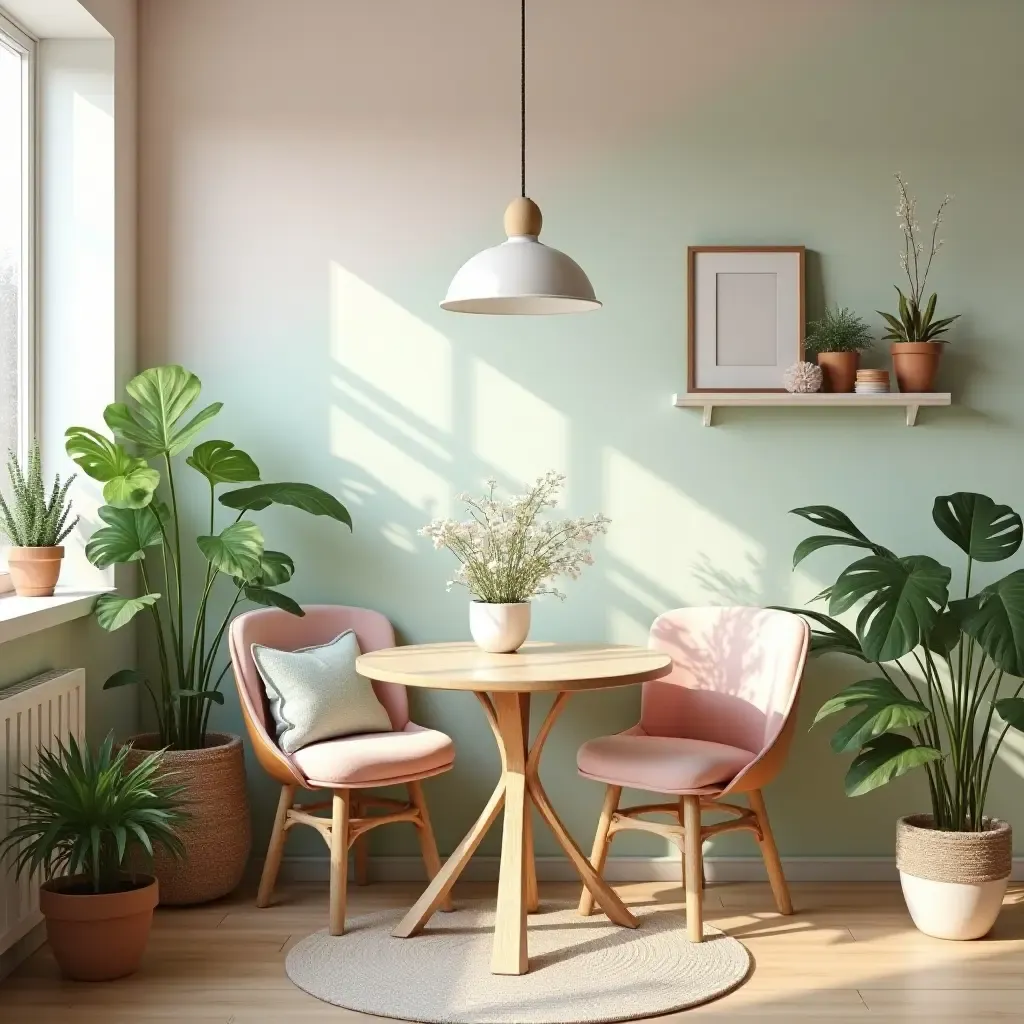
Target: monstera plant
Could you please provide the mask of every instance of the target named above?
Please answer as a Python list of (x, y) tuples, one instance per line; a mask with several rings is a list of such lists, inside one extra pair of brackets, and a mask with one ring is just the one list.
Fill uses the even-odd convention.
[[(115, 673), (104, 686), (142, 685), (151, 698), (161, 745), (178, 750), (204, 747), (212, 703), (224, 703), (220, 688), (227, 666), (214, 676), (224, 631), (240, 601), (277, 607), (298, 616), (303, 613), (294, 600), (276, 588), (290, 580), (295, 565), (287, 553), (267, 548), (261, 528), (249, 517), (273, 504), (291, 506), (310, 514), (328, 516), (351, 527), (349, 512), (335, 497), (307, 483), (262, 483), (255, 460), (228, 440), (207, 440), (195, 445), (183, 462), (203, 480), (208, 490), (208, 528), (193, 540), (184, 537), (177, 459), (223, 407), (218, 401), (186, 417), (202, 391), (199, 377), (178, 365), (147, 369), (126, 386), (129, 402), (107, 405), (103, 417), (114, 439), (86, 427), (71, 427), (66, 433), (66, 451), (87, 475), (101, 482), (106, 503), (98, 512), (105, 525), (94, 533), (85, 550), (90, 563), (102, 569), (115, 564), (138, 563), (142, 584), (139, 596), (103, 595), (98, 599), (95, 614), (101, 627), (115, 631), (143, 612), (152, 620), (159, 664), (155, 679), (131, 668)], [(212, 620), (210, 602), (218, 586), (232, 594), (227, 613)], [(200, 587), (187, 601), (187, 562), (198, 559)], [(231, 516), (226, 525), (218, 524), (217, 508)]]
[[(841, 545), (863, 552), (815, 600), (827, 601), (828, 613), (790, 608), (811, 620), (811, 655), (844, 654), (873, 666), (876, 673), (847, 687), (821, 705), (814, 724), (838, 714), (850, 715), (832, 736), (832, 750), (855, 755), (845, 778), (849, 796), (863, 795), (916, 768), (927, 775), (932, 815), (900, 820), (898, 859), (911, 912), (922, 930), (949, 938), (972, 937), (983, 914), (972, 924), (922, 923), (907, 876), (913, 878), (920, 914), (945, 913), (942, 890), (921, 892), (921, 881), (976, 884), (981, 876), (948, 877), (953, 865), (982, 862), (963, 845), (968, 838), (997, 852), (997, 863), (982, 880), (1003, 886), (985, 897), (997, 912), (1010, 867), (1010, 827), (985, 815), (990, 783), (1000, 746), (1010, 728), (1024, 729), (1024, 567), (975, 589), (976, 564), (1003, 561), (1018, 552), (1024, 532), (1020, 515), (982, 494), (959, 492), (934, 499), (932, 521), (961, 553), (962, 587), (952, 588), (952, 570), (928, 555), (899, 555), (866, 536), (844, 513), (828, 505), (793, 509), (793, 513), (830, 532), (806, 537), (794, 550), (794, 568), (815, 551)], [(936, 832), (960, 834), (956, 850), (934, 847)], [(836, 617), (859, 608), (853, 630)], [(914, 851), (923, 842), (926, 854)]]

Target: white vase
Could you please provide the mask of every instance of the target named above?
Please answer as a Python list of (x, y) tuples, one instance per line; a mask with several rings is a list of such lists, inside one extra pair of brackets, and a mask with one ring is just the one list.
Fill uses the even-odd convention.
[(493, 604), (475, 600), (470, 603), (469, 614), (471, 635), (478, 646), (489, 653), (513, 653), (526, 641), (530, 629), (531, 611), (529, 602), (501, 604)]
[(899, 819), (897, 834), (897, 865), (906, 904), (916, 927), (925, 934), (942, 939), (969, 940), (981, 938), (991, 930), (1000, 912), (1011, 869), (1012, 832), (1005, 822), (990, 818), (981, 832), (946, 832), (934, 829), (930, 815), (917, 815)]

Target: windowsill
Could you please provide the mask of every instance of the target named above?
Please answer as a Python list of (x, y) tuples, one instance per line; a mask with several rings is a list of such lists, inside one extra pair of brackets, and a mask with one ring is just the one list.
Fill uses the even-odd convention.
[(13, 594), (0, 595), (0, 643), (12, 640), (80, 618), (88, 616), (92, 611), (96, 598), (107, 590), (88, 590), (60, 585), (52, 597), (31, 598), (19, 597)]

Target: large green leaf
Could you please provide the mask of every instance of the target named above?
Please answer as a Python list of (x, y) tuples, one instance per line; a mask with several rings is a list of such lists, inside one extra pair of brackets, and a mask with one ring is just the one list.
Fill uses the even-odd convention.
[(121, 564), (139, 560), (145, 557), (145, 548), (162, 545), (162, 535), (156, 513), (151, 505), (140, 509), (123, 509), (105, 505), (99, 509), (99, 517), (108, 525), (96, 531), (86, 545), (85, 554), (89, 561), (98, 568), (105, 568), (113, 564)]
[(186, 463), (201, 473), (213, 484), (219, 483), (256, 481), (260, 479), (258, 467), (247, 453), (235, 447), (232, 442), (221, 440), (209, 440), (196, 446), (191, 455), (185, 459)]
[(103, 690), (117, 688), (128, 685), (147, 685), (147, 678), (139, 671), (132, 669), (123, 669), (114, 673), (103, 683)]
[(846, 514), (833, 506), (821, 505), (793, 508), (790, 513), (806, 519), (814, 525), (841, 533), (853, 538), (870, 543), (865, 534), (856, 527)]
[(244, 596), (250, 601), (263, 606), (280, 608), (300, 618), (306, 614), (298, 603), (288, 596), (268, 587), (260, 586), (249, 586), (244, 588)]
[(198, 545), (207, 559), (219, 572), (248, 581), (258, 579), (262, 571), (261, 558), (264, 552), (264, 537), (258, 526), (250, 521), (242, 520), (228, 526), (217, 535), (197, 537)]
[(233, 490), (221, 495), (219, 499), (222, 504), (232, 509), (260, 511), (272, 504), (289, 505), (315, 515), (326, 515), (351, 527), (351, 518), (345, 506), (332, 495), (321, 489), (308, 484), (292, 482), (277, 483), (261, 483), (250, 487)]
[(1009, 697), (995, 701), (995, 708), (1000, 717), (1010, 726), (1024, 733), (1024, 697)]
[(876, 546), (870, 541), (846, 536), (824, 535), (814, 535), (801, 541), (794, 550), (792, 567), (795, 569), (807, 556), (820, 549), (834, 546), (851, 547), (876, 551)]
[(898, 733), (885, 733), (870, 740), (851, 764), (845, 779), (845, 792), (850, 797), (863, 795), (885, 784), (915, 768), (941, 759), (943, 755), (937, 749), (927, 746), (918, 746), (908, 737)]
[(777, 609), (804, 616), (825, 627), (825, 631), (816, 630), (812, 627), (808, 654), (815, 657), (830, 653), (841, 653), (867, 661), (859, 641), (853, 632), (837, 620), (823, 613), (807, 609), (793, 608), (782, 606), (772, 606)]
[(973, 559), (986, 562), (1000, 561), (1011, 556), (1019, 549), (1024, 533), (1024, 524), (1018, 514), (1007, 505), (998, 505), (990, 498), (984, 495), (970, 492), (957, 492), (935, 498), (932, 514), (934, 521), (942, 533)]
[(823, 704), (815, 716), (813, 726), (833, 714), (847, 710), (852, 707), (874, 703), (885, 703), (893, 701), (904, 701), (905, 695), (889, 678), (879, 677), (853, 682)]
[(104, 419), (117, 436), (136, 444), (144, 455), (174, 455), (180, 452), (205, 423), (220, 411), (223, 403), (213, 403), (180, 427), (177, 422), (195, 401), (201, 390), (200, 378), (180, 366), (170, 365), (145, 370), (128, 383), (126, 390), (138, 405), (133, 408), (124, 403), (113, 403), (104, 411)]
[(104, 483), (103, 497), (108, 504), (121, 508), (140, 508), (149, 504), (160, 481), (159, 473), (148, 466), (144, 459), (132, 456), (119, 444), (113, 442), (97, 432), (85, 427), (71, 427), (65, 433), (67, 453), (88, 476)]
[(160, 599), (161, 594), (147, 594), (136, 597), (124, 597), (113, 594), (101, 594), (97, 600), (95, 608), (95, 612), (98, 623), (105, 630), (112, 631), (124, 626), (140, 612)]
[(916, 700), (902, 696), (897, 699), (867, 702), (861, 710), (840, 727), (832, 737), (831, 746), (835, 753), (859, 749), (877, 736), (899, 729), (911, 728), (927, 718), (931, 713), (925, 705)]
[(948, 586), (952, 571), (928, 556), (909, 556), (893, 559), (872, 555), (851, 564), (834, 584), (829, 610), (832, 615), (838, 615), (866, 599), (857, 621), (857, 634), (864, 652), (871, 661), (891, 661), (906, 655), (930, 634), (948, 600)]
[(261, 560), (261, 572), (259, 578), (259, 583), (264, 586), (272, 587), (281, 585), (289, 581), (295, 573), (295, 567), (294, 562), (290, 556), (283, 552), (271, 550), (264, 550)]
[(964, 617), (962, 629), (973, 637), (997, 666), (1015, 676), (1024, 676), (1024, 569), (1020, 569), (986, 587), (976, 595), (978, 605)]

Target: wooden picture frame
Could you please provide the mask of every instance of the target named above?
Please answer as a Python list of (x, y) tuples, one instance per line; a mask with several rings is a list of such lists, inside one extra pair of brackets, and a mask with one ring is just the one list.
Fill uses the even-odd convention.
[(746, 393), (783, 391), (782, 374), (787, 367), (803, 359), (804, 331), (805, 246), (689, 246), (687, 250), (687, 393)]

